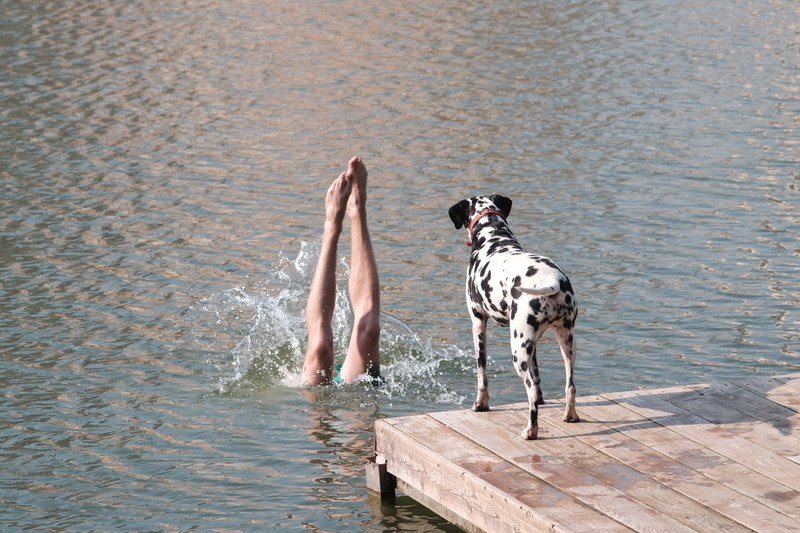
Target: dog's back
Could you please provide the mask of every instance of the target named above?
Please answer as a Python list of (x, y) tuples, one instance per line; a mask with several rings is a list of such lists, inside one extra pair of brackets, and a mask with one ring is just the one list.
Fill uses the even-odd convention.
[(552, 297), (564, 292), (563, 304), (553, 308), (550, 319), (558, 319), (560, 315), (565, 317), (571, 314), (571, 306), (575, 304), (570, 283), (564, 272), (549, 258), (529, 253), (522, 248), (513, 236), (496, 240), (493, 234), (482, 247), (478, 244), (472, 253), (467, 278), (469, 298), (472, 303), (502, 325), (508, 325), (515, 304), (520, 305), (526, 296), (533, 298)]

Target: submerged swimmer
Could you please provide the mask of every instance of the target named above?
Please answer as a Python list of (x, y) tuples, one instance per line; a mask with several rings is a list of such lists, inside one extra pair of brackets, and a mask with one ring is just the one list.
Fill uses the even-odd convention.
[[(362, 160), (356, 155), (350, 160), (347, 171), (334, 180), (327, 192), (325, 202), (325, 219), (321, 251), (312, 281), (306, 311), (306, 321), (308, 333), (308, 348), (302, 372), (302, 382), (306, 385), (330, 384), (335, 380), (350, 383), (363, 373), (379, 381), (380, 371), (378, 346), (380, 333), (379, 283), (376, 264), (367, 225), (366, 206), (368, 172)], [(346, 357), (337, 377), (334, 374), (334, 345), (332, 322), (336, 296), (336, 267), (337, 247), (346, 213), (351, 223), (351, 272), (348, 286), (354, 321)]]

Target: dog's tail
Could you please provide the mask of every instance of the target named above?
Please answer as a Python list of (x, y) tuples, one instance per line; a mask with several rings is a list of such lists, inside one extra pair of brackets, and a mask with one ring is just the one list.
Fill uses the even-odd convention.
[(544, 278), (534, 277), (518, 287), (524, 293), (535, 296), (551, 296), (557, 294), (561, 289), (561, 281), (558, 277)]

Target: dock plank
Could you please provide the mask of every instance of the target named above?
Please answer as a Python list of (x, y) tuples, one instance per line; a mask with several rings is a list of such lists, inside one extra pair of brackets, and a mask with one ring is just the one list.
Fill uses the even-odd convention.
[[(525, 526), (530, 526), (528, 513), (542, 516), (533, 518), (534, 522), (545, 524), (568, 523), (572, 520), (578, 523), (591, 523), (596, 531), (630, 531), (596, 511), (580, 504), (567, 495), (548, 485), (539, 483), (524, 474), (519, 468), (496, 455), (487, 452), (486, 448), (477, 444), (431, 417), (400, 421), (393, 428), (426, 444), (431, 451), (484, 482), (494, 485), (511, 498), (518, 500)], [(429, 439), (431, 434), (444, 435), (444, 438)]]
[(669, 428), (699, 445), (716, 452), (754, 471), (762, 474), (796, 491), (800, 490), (800, 465), (788, 459), (737, 436), (726, 424), (715, 425), (663, 398), (672, 394), (671, 390), (662, 394), (649, 394), (639, 391), (625, 395), (603, 395), (621, 402), (642, 416), (669, 424)]
[(774, 402), (762, 398), (751, 392), (731, 384), (721, 384), (700, 389), (687, 389), (687, 396), (670, 399), (672, 403), (713, 424), (723, 426), (730, 432), (758, 446), (784, 457), (788, 457), (797, 454), (800, 449), (800, 430), (800, 414)]
[[(569, 444), (577, 453), (565, 453), (564, 458), (579, 468), (594, 475), (604, 483), (612, 485), (645, 504), (677, 520), (695, 531), (713, 532), (750, 530), (741, 523), (726, 517), (724, 513), (693, 496), (701, 497), (709, 488), (709, 482), (696, 472), (657, 452), (613, 430), (611, 433), (619, 436), (611, 446), (611, 453), (597, 442), (573, 438)], [(543, 423), (550, 426), (547, 431), (554, 446), (563, 446), (561, 441), (566, 438), (575, 437), (585, 430), (580, 424), (564, 424), (558, 419), (543, 417)], [(702, 487), (693, 495), (691, 490), (679, 490), (698, 486)], [(495, 417), (494, 423), (505, 423), (501, 417)], [(525, 407), (520, 411), (521, 419), (525, 420)], [(626, 450), (628, 454), (613, 453), (621, 449)], [(556, 413), (563, 409), (560, 405), (554, 408)], [(642, 467), (650, 464), (650, 468)]]
[(397, 478), (397, 487), (466, 531), (711, 531), (797, 532), (800, 526), (800, 373), (738, 382), (683, 386), (647, 391), (630, 391), (577, 398), (582, 423), (570, 424), (561, 421), (562, 401), (549, 402), (540, 409), (540, 439), (528, 442), (518, 437), (527, 415), (526, 404), (502, 405), (482, 414), (463, 409), (376, 421), (376, 451), (386, 463), (387, 472)]
[[(676, 500), (677, 494), (633, 469), (614, 461), (579, 441), (556, 438), (551, 425), (546, 438), (534, 441), (523, 441), (517, 434), (525, 422), (525, 413), (519, 411), (501, 410), (488, 417), (469, 411), (453, 411), (431, 414), (457, 431), (466, 433), (476, 426), (475, 419), (483, 419), (495, 426), (489, 434), (478, 436), (489, 451), (511, 462), (545, 482), (570, 495), (585, 505), (593, 507), (632, 529), (669, 532), (696, 531), (672, 516), (677, 510), (680, 515), (689, 513)], [(543, 408), (539, 411), (542, 425), (556, 410)]]
[[(403, 420), (395, 423), (381, 420), (376, 422), (376, 452), (390, 460), (386, 463), (392, 474), (424, 498), (421, 502), (427, 505), (447, 519), (465, 529), (479, 531), (555, 531), (555, 524), (533, 509), (513, 504), (507, 505), (508, 498), (502, 489), (495, 486), (466, 469), (445, 459), (427, 445), (430, 435), (421, 439), (409, 435), (402, 430)], [(442, 427), (437, 427), (435, 441), (446, 447), (460, 447), (465, 445), (465, 440), (453, 432), (443, 431)], [(419, 417), (415, 422), (424, 427), (426, 420)], [(489, 456), (481, 461), (493, 461)]]
[(583, 425), (563, 426), (575, 437), (663, 482), (708, 508), (726, 516), (755, 531), (783, 530), (792, 531), (799, 525), (787, 516), (797, 512), (798, 505), (788, 498), (774, 498), (782, 486), (770, 479), (750, 470), (715, 452), (701, 447), (668, 428), (651, 421), (643, 422), (640, 416), (623, 406), (598, 396), (593, 401), (581, 403), (581, 415), (590, 429)]
[(768, 399), (783, 406), (791, 409), (796, 412), (800, 412), (800, 376), (796, 377), (793, 375), (761, 380), (751, 380), (735, 383), (739, 386), (763, 395)]

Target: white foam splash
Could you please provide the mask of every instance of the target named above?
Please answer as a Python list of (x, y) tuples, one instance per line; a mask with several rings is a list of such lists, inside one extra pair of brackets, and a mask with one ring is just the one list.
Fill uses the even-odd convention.
[[(305, 353), (306, 335), (304, 309), (310, 283), (321, 244), (302, 242), (295, 258), (288, 258), (283, 254), (273, 270), (265, 274), (265, 283), (255, 287), (236, 287), (224, 292), (216, 309), (219, 323), (225, 323), (242, 330), (241, 337), (231, 351), (230, 372), (221, 378), (218, 391), (223, 394), (250, 393), (279, 386), (293, 388), (301, 387), (301, 368)], [(405, 323), (388, 313), (381, 312), (381, 368), (383, 384), (375, 389), (378, 395), (390, 400), (419, 399), (428, 402), (460, 405), (465, 397), (454, 390), (451, 383), (455, 382), (463, 386), (474, 365), (472, 358), (451, 347), (432, 347), (429, 340), (424, 342)], [(334, 312), (333, 328), (338, 363), (347, 347), (353, 319), (345, 282), (350, 268), (341, 258), (336, 308)], [(353, 384), (338, 386), (343, 390), (374, 389), (366, 376)]]

